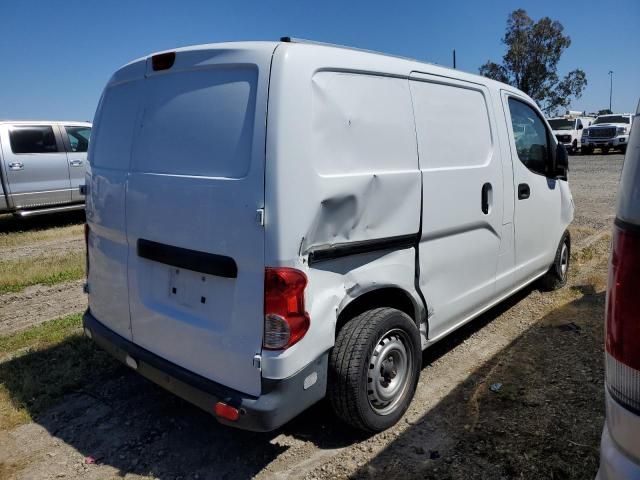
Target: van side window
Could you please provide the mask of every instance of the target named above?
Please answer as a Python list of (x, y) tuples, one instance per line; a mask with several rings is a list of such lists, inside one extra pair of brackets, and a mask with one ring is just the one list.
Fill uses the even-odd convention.
[(49, 153), (55, 153), (60, 151), (56, 141), (52, 126), (15, 126), (10, 130), (9, 135), (12, 152), (16, 154)]
[(550, 147), (547, 132), (544, 123), (535, 110), (523, 102), (510, 97), (508, 101), (511, 117), (513, 132), (517, 153), (520, 160), (529, 170), (542, 175), (546, 175), (547, 171), (547, 166), (550, 162)]
[(91, 129), (88, 127), (80, 126), (78, 127), (66, 126), (65, 129), (69, 140), (71, 152), (87, 152), (88, 148)]

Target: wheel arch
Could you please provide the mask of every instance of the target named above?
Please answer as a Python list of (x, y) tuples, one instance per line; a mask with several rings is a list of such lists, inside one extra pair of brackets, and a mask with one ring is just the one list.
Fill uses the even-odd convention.
[(368, 290), (353, 298), (342, 306), (338, 311), (335, 335), (337, 335), (342, 327), (351, 319), (364, 312), (372, 309), (384, 307), (394, 308), (407, 314), (414, 322), (418, 328), (426, 321), (425, 314), (425, 308), (408, 292), (400, 287), (388, 286), (381, 286), (381, 287)]

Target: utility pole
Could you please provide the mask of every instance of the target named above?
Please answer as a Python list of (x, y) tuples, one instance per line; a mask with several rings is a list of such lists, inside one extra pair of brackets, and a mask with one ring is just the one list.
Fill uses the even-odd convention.
[(612, 84), (613, 74), (614, 72), (610, 70), (608, 73), (610, 77), (610, 94), (609, 109), (613, 114), (612, 105)]

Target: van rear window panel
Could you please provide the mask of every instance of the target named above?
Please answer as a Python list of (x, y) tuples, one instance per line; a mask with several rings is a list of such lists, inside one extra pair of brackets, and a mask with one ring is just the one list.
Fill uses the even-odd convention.
[(246, 176), (250, 168), (254, 132), (258, 71), (256, 66), (232, 66), (228, 65), (151, 77), (145, 80), (145, 103), (141, 121), (142, 125), (135, 141), (131, 170), (147, 173), (229, 178), (241, 178)]

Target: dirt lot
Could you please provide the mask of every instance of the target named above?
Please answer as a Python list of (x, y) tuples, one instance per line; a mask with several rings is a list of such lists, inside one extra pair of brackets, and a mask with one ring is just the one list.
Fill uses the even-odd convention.
[[(572, 226), (574, 261), (568, 288), (544, 294), (531, 287), (474, 321), (425, 352), (417, 395), (404, 419), (395, 428), (371, 437), (355, 434), (335, 420), (325, 403), (319, 404), (276, 432), (256, 434), (221, 427), (213, 418), (160, 389), (100, 354), (90, 354), (91, 344), (77, 334), (44, 349), (28, 348), (0, 359), (0, 383), (5, 385), (14, 404), (24, 406), (35, 420), (0, 432), (0, 478), (244, 478), (255, 476), (262, 478), (427, 478), (450, 479), (483, 478), (593, 478), (597, 469), (599, 437), (603, 420), (602, 353), (602, 315), (610, 225), (622, 159), (619, 155), (571, 157), (570, 179), (576, 205), (576, 220)], [(7, 372), (21, 371), (25, 378), (41, 376), (43, 371), (74, 386), (53, 407), (40, 412), (37, 399)], [(0, 296), (0, 332), (14, 332), (48, 318), (38, 310), (32, 322), (30, 309), (11, 314), (31, 294), (27, 291)], [(52, 318), (81, 310), (84, 306), (60, 307), (81, 286), (64, 283), (61, 291), (46, 293)], [(75, 372), (67, 357), (69, 351), (84, 351), (82, 374), (72, 379), (65, 378), (65, 372)], [(0, 241), (0, 260), (9, 251)]]

